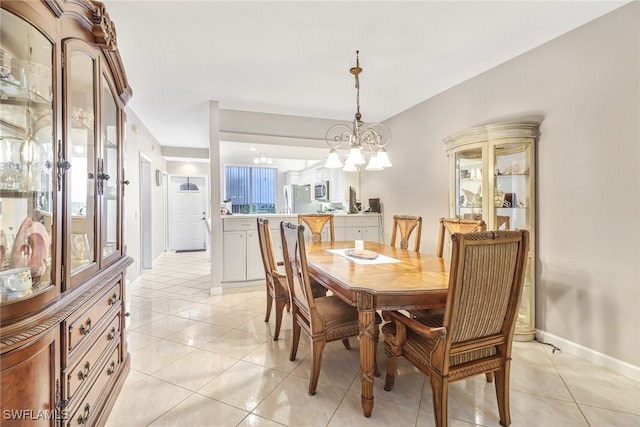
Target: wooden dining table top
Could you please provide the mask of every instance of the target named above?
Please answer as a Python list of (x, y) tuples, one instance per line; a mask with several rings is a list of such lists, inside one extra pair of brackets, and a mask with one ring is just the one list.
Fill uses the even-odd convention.
[(354, 248), (354, 241), (339, 241), (333, 242), (310, 243), (306, 247), (308, 269), (312, 276), (343, 297), (349, 303), (355, 304), (355, 294), (362, 292), (373, 294), (377, 299), (377, 308), (390, 309), (426, 308), (444, 305), (449, 281), (449, 260), (438, 257), (368, 241), (364, 243), (365, 250), (398, 260), (399, 262), (388, 263), (362, 264), (353, 258), (328, 251), (332, 249)]

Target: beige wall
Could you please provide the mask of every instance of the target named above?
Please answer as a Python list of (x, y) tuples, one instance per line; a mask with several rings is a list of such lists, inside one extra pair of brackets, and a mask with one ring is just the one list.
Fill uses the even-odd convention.
[[(127, 119), (125, 138), (125, 177), (130, 183), (125, 189), (125, 242), (127, 246), (127, 253), (134, 259), (134, 263), (130, 266), (127, 272), (127, 280), (134, 281), (139, 277), (141, 267), (140, 260), (141, 255), (140, 240), (140, 154), (151, 160), (151, 174), (157, 169), (166, 170), (166, 164), (161, 155), (161, 149), (155, 138), (149, 132), (136, 115), (128, 108), (126, 109)], [(155, 186), (155, 176), (152, 176), (151, 196), (154, 219), (152, 225), (152, 259), (156, 259), (165, 250), (165, 216), (163, 187)]]
[(204, 176), (209, 177), (210, 169), (209, 162), (189, 162), (167, 161), (167, 173), (171, 175), (190, 176)]
[(388, 150), (394, 167), (382, 172), (364, 173), (362, 179), (362, 198), (380, 197), (384, 205), (386, 236), (388, 240), (392, 214), (398, 213), (422, 215), (424, 223), (422, 250), (434, 252), (437, 238), (437, 219), (448, 214), (448, 166), (442, 139), (456, 132), (479, 125), (516, 119), (542, 119), (538, 153), (538, 270), (536, 300), (536, 328), (549, 334), (640, 368), (640, 309), (639, 239), (640, 235), (640, 150), (640, 3), (634, 2), (405, 111), (386, 122), (393, 131), (393, 140)]

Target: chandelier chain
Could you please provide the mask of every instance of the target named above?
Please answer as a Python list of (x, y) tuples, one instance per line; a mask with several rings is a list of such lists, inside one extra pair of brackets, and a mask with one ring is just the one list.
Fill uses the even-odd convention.
[(350, 71), (355, 77), (355, 88), (357, 89), (356, 94), (356, 98), (357, 110), (355, 116), (356, 120), (359, 121), (361, 120), (360, 105), (359, 88), (360, 90), (359, 78), (359, 74), (363, 71), (359, 64), (359, 51), (356, 51), (356, 67), (351, 68)]

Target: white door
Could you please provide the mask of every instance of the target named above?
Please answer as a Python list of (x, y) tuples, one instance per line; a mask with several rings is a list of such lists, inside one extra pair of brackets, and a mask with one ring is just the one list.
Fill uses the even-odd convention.
[(171, 176), (169, 187), (170, 224), (169, 233), (170, 249), (178, 251), (188, 251), (205, 250), (208, 231), (206, 225), (208, 192), (206, 176)]

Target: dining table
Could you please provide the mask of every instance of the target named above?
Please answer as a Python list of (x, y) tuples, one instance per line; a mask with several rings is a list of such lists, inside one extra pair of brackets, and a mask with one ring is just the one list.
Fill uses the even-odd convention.
[(364, 250), (354, 251), (354, 241), (329, 242), (311, 243), (306, 246), (306, 252), (309, 275), (341, 299), (357, 308), (359, 323), (361, 380), (361, 403), (365, 417), (370, 417), (374, 406), (373, 388), (374, 384), (375, 358), (377, 331), (376, 310), (413, 310), (445, 307), (449, 278), (449, 261), (436, 256), (394, 247), (386, 244), (368, 241), (364, 242)]

